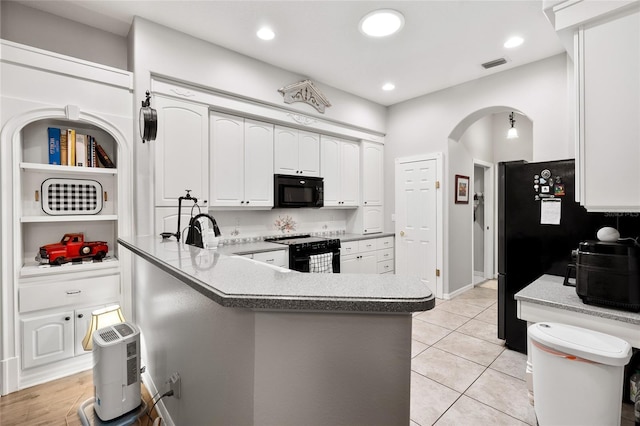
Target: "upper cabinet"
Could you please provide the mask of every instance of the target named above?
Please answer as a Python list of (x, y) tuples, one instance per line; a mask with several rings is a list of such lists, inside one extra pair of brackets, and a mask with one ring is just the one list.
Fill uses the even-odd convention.
[(576, 154), (577, 192), (580, 203), (589, 211), (612, 212), (640, 212), (640, 118), (640, 0), (598, 2), (579, 0), (559, 2), (545, 1), (550, 6), (543, 8), (574, 61), (576, 88)]
[(363, 141), (361, 145), (362, 161), (362, 204), (366, 206), (383, 204), (383, 187), (384, 183), (383, 170), (383, 145), (366, 141)]
[(321, 175), (324, 179), (324, 207), (357, 207), (359, 202), (360, 149), (358, 144), (323, 135), (322, 134), (320, 147), (321, 155)]
[(210, 153), (211, 175), (211, 187), (210, 206), (215, 207), (258, 207), (269, 208), (273, 207), (273, 166), (274, 126), (271, 124), (215, 112), (210, 115), (211, 136)]
[(320, 163), (319, 134), (280, 126), (275, 126), (275, 160), (274, 165), (276, 174), (314, 176), (320, 176)]
[(577, 31), (576, 53), (578, 72), (578, 141), (577, 164), (580, 181), (580, 202), (590, 211), (640, 212), (640, 12), (636, 11), (617, 18), (584, 26)]
[(207, 205), (207, 200), (209, 192), (208, 179), (209, 175), (208, 170), (209, 155), (208, 150), (209, 139), (208, 135), (209, 119), (209, 106), (162, 96), (155, 94), (153, 104), (157, 111), (158, 128), (156, 141), (153, 142), (155, 150), (155, 206), (177, 206), (179, 197), (185, 195), (185, 190), (190, 190), (192, 196), (196, 197), (203, 205)]

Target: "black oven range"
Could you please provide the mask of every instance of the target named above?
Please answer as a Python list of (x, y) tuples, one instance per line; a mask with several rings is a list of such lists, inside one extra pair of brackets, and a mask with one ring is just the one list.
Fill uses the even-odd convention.
[(275, 243), (289, 245), (289, 268), (301, 272), (324, 273), (340, 273), (340, 239), (334, 239), (308, 235), (301, 235), (266, 238), (265, 241)]

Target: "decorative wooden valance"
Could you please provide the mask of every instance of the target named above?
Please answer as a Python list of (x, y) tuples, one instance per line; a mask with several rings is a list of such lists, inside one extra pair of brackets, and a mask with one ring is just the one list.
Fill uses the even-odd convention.
[(317, 89), (311, 80), (302, 80), (304, 81), (297, 82), (281, 88), (277, 91), (283, 95), (285, 103), (304, 102), (314, 107), (319, 113), (324, 113), (326, 107), (330, 107), (331, 105), (324, 95)]

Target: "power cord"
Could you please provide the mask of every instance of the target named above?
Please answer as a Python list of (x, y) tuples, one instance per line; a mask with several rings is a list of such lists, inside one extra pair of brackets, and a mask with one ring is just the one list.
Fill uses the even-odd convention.
[(153, 410), (159, 401), (165, 397), (174, 395), (174, 391), (173, 390), (169, 390), (163, 394), (162, 395), (157, 401), (155, 401), (147, 413), (148, 418), (147, 425), (148, 426), (150, 421), (152, 420), (151, 414)]

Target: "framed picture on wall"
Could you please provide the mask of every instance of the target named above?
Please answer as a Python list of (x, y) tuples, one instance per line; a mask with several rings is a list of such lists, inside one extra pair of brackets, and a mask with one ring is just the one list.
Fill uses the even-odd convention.
[(469, 176), (455, 175), (455, 204), (469, 204)]

